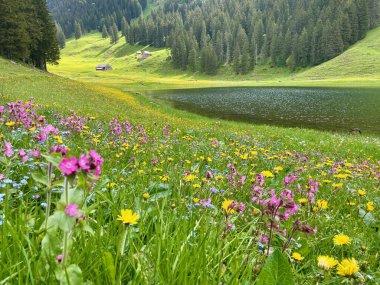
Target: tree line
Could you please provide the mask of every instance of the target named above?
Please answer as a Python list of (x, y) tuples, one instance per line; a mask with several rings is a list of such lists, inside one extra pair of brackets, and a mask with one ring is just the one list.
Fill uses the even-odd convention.
[(35, 67), (46, 71), (46, 63), (57, 64), (60, 57), (60, 53), (57, 38), (58, 32), (52, 18), (49, 13), (45, 0), (0, 0), (0, 56), (14, 60), (23, 62), (34, 65)]
[(125, 33), (127, 42), (131, 44), (139, 43), (144, 45), (150, 44), (156, 47), (167, 47), (171, 49), (173, 65), (178, 68), (215, 74), (218, 68), (223, 65), (231, 65), (237, 74), (245, 74), (254, 69), (255, 64), (269, 63), (273, 66), (287, 66), (293, 70), (300, 67), (314, 66), (331, 59), (340, 54), (351, 45), (364, 38), (368, 30), (378, 25), (380, 16), (379, 0), (221, 0), (166, 0), (162, 8), (151, 13), (149, 17), (136, 19), (128, 25), (128, 29)]
[(108, 33), (112, 28), (115, 23), (119, 31), (122, 29), (122, 18), (129, 22), (133, 19), (141, 16), (143, 11), (148, 6), (148, 0), (93, 0), (89, 1), (67, 0), (47, 0), (48, 6), (54, 18), (60, 25), (66, 37), (70, 37), (74, 35), (77, 39), (78, 36), (90, 31), (97, 30), (101, 33), (103, 26), (106, 26)]

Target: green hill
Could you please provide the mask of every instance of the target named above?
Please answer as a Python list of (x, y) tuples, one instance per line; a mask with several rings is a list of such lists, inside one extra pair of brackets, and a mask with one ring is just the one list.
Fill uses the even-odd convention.
[(376, 80), (380, 80), (380, 27), (379, 27), (369, 32), (366, 38), (354, 45), (341, 55), (331, 60), (316, 67), (310, 69), (296, 76), (299, 78), (312, 80), (315, 79), (321, 80), (322, 79), (341, 79), (343, 78), (349, 80), (361, 79)]
[[(230, 67), (222, 67), (216, 76), (208, 76), (204, 74), (187, 72), (174, 69), (168, 59), (170, 51), (166, 49), (158, 49), (147, 46), (127, 45), (122, 37), (117, 44), (109, 45), (109, 39), (102, 39), (99, 33), (87, 35), (78, 40), (71, 39), (67, 41), (66, 48), (62, 50), (60, 65), (49, 67), (50, 72), (66, 77), (82, 81), (99, 83), (125, 90), (131, 91), (149, 89), (205, 87), (212, 86), (241, 86), (264, 85), (321, 86), (355, 86), (359, 85), (378, 86), (380, 81), (380, 27), (369, 32), (366, 38), (354, 45), (341, 55), (319, 66), (292, 73), (288, 68), (273, 68), (268, 65), (258, 65), (253, 72), (247, 75), (236, 75)], [(152, 52), (152, 57), (140, 62), (136, 59), (140, 57), (135, 53), (140, 50), (146, 50)], [(109, 63), (113, 67), (113, 71), (103, 72), (95, 71), (96, 64)]]

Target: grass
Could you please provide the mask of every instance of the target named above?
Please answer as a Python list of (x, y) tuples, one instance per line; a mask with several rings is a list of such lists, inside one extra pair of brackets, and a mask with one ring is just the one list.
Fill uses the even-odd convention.
[[(108, 39), (102, 39), (99, 33), (86, 35), (79, 40), (71, 39), (67, 41), (66, 48), (62, 50), (62, 59), (59, 65), (48, 67), (51, 72), (65, 77), (87, 82), (98, 83), (126, 91), (132, 91), (203, 87), (240, 86), (294, 86), (355, 87), (359, 86), (368, 87), (380, 87), (379, 47), (380, 27), (369, 32), (367, 37), (336, 58), (322, 65), (293, 73), (286, 68), (274, 68), (267, 65), (258, 65), (253, 73), (246, 75), (235, 75), (231, 68), (223, 66), (215, 77), (197, 73), (182, 72), (173, 68), (167, 58), (170, 54), (169, 50), (127, 45), (122, 37), (117, 44), (111, 46)], [(137, 62), (136, 51), (144, 49), (148, 50), (154, 53), (152, 57), (142, 62)], [(100, 63), (110, 63), (115, 70), (102, 73), (96, 72), (94, 67)]]
[[(2, 196), (0, 204), (0, 283), (5, 284), (49, 284), (62, 283), (79, 284), (83, 282), (94, 284), (254, 284), (267, 259), (265, 252), (284, 248), (280, 271), (285, 272), (299, 284), (359, 282), (360, 278), (365, 279), (367, 284), (379, 283), (378, 238), (375, 228), (379, 219), (378, 186), (380, 143), (377, 138), (332, 134), (309, 130), (276, 128), (213, 120), (175, 110), (146, 98), (90, 83), (82, 83), (32, 70), (0, 59), (1, 103), (32, 97), (43, 106), (37, 113), (44, 115), (48, 123), (60, 128), (59, 136), (50, 134), (45, 142), (37, 142), (35, 138), (41, 131), (23, 127), (26, 117), (16, 119), (6, 112), (1, 115), (6, 122), (17, 121), (14, 125), (1, 123), (1, 149), (5, 149), (5, 142), (10, 142), (15, 153), (9, 157), (3, 156), (0, 161), (0, 192)], [(49, 228), (45, 230), (47, 191), (47, 161), (59, 162), (61, 157), (32, 157), (24, 163), (18, 150), (37, 150), (47, 155), (50, 147), (59, 143), (69, 148), (69, 157), (84, 154), (91, 149), (97, 150), (104, 159), (101, 177), (89, 190), (84, 182), (91, 179), (82, 172), (77, 172), (77, 188), (65, 188), (60, 169), (53, 167), (55, 189), (52, 193), (52, 206), (48, 222)], [(268, 189), (275, 189), (277, 194), (286, 190), (282, 180), (289, 174), (298, 174), (298, 179), (287, 187), (301, 208), (287, 220), (280, 219), (280, 229), (287, 229), (286, 237), (276, 231), (269, 231), (270, 216), (263, 207), (251, 201), (254, 186), (259, 186), (260, 173), (264, 173), (264, 199), (271, 198)], [(340, 276), (335, 268), (325, 272), (318, 268), (317, 259), (318, 255), (330, 255), (340, 262), (345, 258), (355, 258), (360, 266), (359, 273), (354, 276)], [(318, 229), (316, 236), (297, 231), (293, 236), (296, 242), (285, 243), (292, 231), (292, 223), (298, 221)], [(117, 219), (122, 209), (130, 209), (140, 214), (136, 225), (124, 225)], [(120, 122), (129, 121), (133, 127), (131, 134), (124, 131), (119, 135), (112, 132), (116, 125), (110, 121), (117, 114)], [(231, 213), (221, 206), (234, 200), (245, 205), (244, 213)], [(320, 202), (314, 204), (309, 200), (310, 178), (321, 183), (314, 199)], [(347, 234), (351, 240), (351, 245), (335, 246), (332, 240), (336, 234)], [(64, 208), (75, 203), (86, 218), (70, 217)], [(74, 115), (63, 126), (58, 116), (65, 118), (72, 109), (83, 118), (84, 128)], [(271, 237), (269, 242), (261, 241), (265, 248), (258, 244), (262, 234)], [(303, 259), (296, 261), (294, 253), (299, 253)], [(61, 263), (60, 254), (68, 252)], [(374, 211), (369, 208), (368, 203), (373, 203)]]
[[(118, 44), (111, 47), (96, 35), (89, 35), (78, 41), (69, 42), (60, 66), (50, 68), (54, 73), (77, 79), (81, 82), (32, 70), (0, 58), (0, 103), (34, 98), (42, 107), (35, 111), (60, 130), (58, 135), (50, 134), (45, 142), (37, 142), (35, 138), (42, 130), (24, 127), (25, 117), (16, 118), (9, 113), (0, 113), (0, 147), (3, 154), (6, 149), (4, 142), (11, 142), (14, 155), (0, 157), (0, 223), (0, 284), (57, 284), (80, 284), (82, 280), (88, 284), (255, 284), (268, 259), (265, 253), (275, 249), (284, 249), (280, 271), (289, 273), (297, 284), (338, 284), (344, 282), (374, 284), (380, 283), (379, 242), (378, 226), (380, 218), (379, 181), (380, 139), (375, 137), (354, 136), (294, 128), (290, 129), (215, 120), (173, 109), (160, 102), (135, 93), (121, 91), (155, 88), (255, 84), (245, 78), (236, 82), (223, 80), (229, 77), (227, 72), (216, 80), (200, 75), (179, 74), (164, 60), (168, 52), (152, 49), (154, 56), (138, 65), (134, 57), (135, 50), (142, 48)], [(69, 149), (69, 157), (85, 153), (94, 148), (104, 159), (100, 179), (90, 187), (85, 182), (91, 180), (84, 171), (76, 173), (76, 189), (64, 187), (64, 178), (57, 166), (53, 167), (54, 183), (51, 212), (46, 216), (46, 203), (49, 195), (48, 168), (48, 162), (60, 163), (61, 157), (33, 157), (28, 150), (37, 150), (48, 156), (51, 145), (62, 144)], [(273, 228), (268, 209), (251, 201), (263, 178), (259, 174), (265, 174), (263, 185), (263, 199), (268, 201), (273, 195), (268, 189), (274, 189), (278, 198), (280, 193), (293, 195), (299, 209), (287, 220), (275, 216), (281, 230), (288, 230), (285, 236)], [(351, 276), (340, 276), (335, 268), (323, 271), (316, 260), (319, 255), (328, 255), (341, 262), (346, 258), (355, 258), (359, 264), (358, 273)], [(369, 83), (365, 80), (291, 81), (284, 70), (276, 70), (284, 76), (278, 84), (359, 84), (376, 86), (378, 82)], [(130, 209), (140, 214), (136, 225), (124, 225), (118, 219), (121, 209)], [(316, 236), (297, 231), (290, 240), (294, 221), (317, 229)], [(122, 134), (115, 134), (114, 116), (118, 116), (118, 122), (128, 121), (134, 127), (129, 134), (124, 127)], [(70, 217), (65, 211), (67, 205), (76, 203), (86, 218)], [(221, 205), (230, 199), (239, 202), (239, 212), (245, 206), (244, 213), (232, 213)], [(110, 62), (116, 70), (97, 74), (93, 68), (100, 62)], [(333, 239), (338, 233), (349, 236), (351, 243), (343, 246), (334, 245)], [(258, 84), (274, 84), (274, 76), (267, 73)], [(285, 187), (284, 178), (296, 173), (296, 181)], [(31, 157), (25, 163), (21, 159), (22, 148)], [(68, 251), (61, 264), (58, 256)], [(44, 229), (45, 222), (48, 215), (50, 228)], [(65, 125), (59, 122), (70, 115)], [(263, 233), (270, 241), (260, 240)], [(319, 182), (318, 192), (312, 181)], [(304, 259), (296, 261), (297, 253)], [(282, 198), (283, 203), (294, 198)]]

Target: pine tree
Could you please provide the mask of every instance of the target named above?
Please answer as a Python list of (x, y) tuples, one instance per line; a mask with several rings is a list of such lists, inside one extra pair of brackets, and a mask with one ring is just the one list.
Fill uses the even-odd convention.
[(109, 37), (109, 35), (105, 24), (103, 24), (102, 31), (102, 38), (104, 39)]
[(118, 30), (116, 23), (113, 23), (111, 30), (112, 28), (112, 37), (113, 35), (112, 41), (113, 39), (112, 43), (117, 43), (119, 39), (119, 35)]
[(240, 70), (241, 54), (239, 44), (237, 43), (234, 49), (233, 56), (233, 68), (236, 74), (238, 74), (242, 71)]
[(128, 29), (128, 27), (129, 29), (128, 24), (124, 16), (123, 15), (121, 22), (121, 28), (122, 36), (126, 36), (127, 34)]
[(35, 20), (38, 25), (40, 32), (39, 37), (33, 39), (34, 43), (32, 45), (30, 57), (35, 67), (47, 71), (46, 63), (54, 64), (58, 64), (60, 57), (59, 45), (57, 40), (56, 35), (55, 25), (49, 13), (46, 2), (45, 0), (33, 0), (32, 2), (34, 10), (34, 14)]
[(59, 23), (56, 22), (55, 24), (56, 30), (56, 36), (60, 49), (63, 49), (65, 46), (65, 36), (63, 32), (62, 28)]
[(74, 27), (75, 32), (74, 35), (76, 40), (80, 39), (82, 35), (82, 32), (80, 24), (76, 21), (75, 20)]
[(30, 53), (29, 44), (30, 46), (30, 37), (28, 33), (28, 24), (26, 20), (26, 16), (24, 12), (23, 1), (5, 0), (0, 0), (0, 55), (14, 60), (26, 60)]

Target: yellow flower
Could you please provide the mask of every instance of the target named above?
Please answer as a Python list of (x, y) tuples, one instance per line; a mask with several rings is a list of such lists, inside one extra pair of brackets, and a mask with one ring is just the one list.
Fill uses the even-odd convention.
[(201, 188), (201, 185), (197, 183), (195, 183), (194, 185), (193, 183), (193, 188), (198, 189), (196, 188)]
[(233, 200), (225, 200), (222, 204), (222, 208), (228, 213), (226, 214), (231, 214), (235, 213), (235, 210), (228, 207), (235, 201)]
[(367, 211), (370, 212), (374, 211), (374, 202), (368, 202), (367, 205)]
[(193, 201), (195, 203), (199, 203), (200, 199), (198, 198), (194, 198)]
[(304, 204), (308, 202), (309, 201), (305, 198), (302, 198), (298, 199), (298, 201), (300, 204)]
[(351, 244), (351, 240), (349, 236), (342, 234), (338, 234), (340, 235), (335, 235), (333, 239), (333, 241), (335, 245), (339, 245), (339, 246)]
[(274, 174), (272, 172), (268, 171), (263, 171), (260, 173), (266, 177), (270, 178), (274, 177)]
[(193, 181), (197, 178), (197, 176), (193, 174), (190, 174), (186, 176), (185, 175), (184, 179), (186, 182)]
[(357, 262), (354, 258), (350, 258), (352, 259), (345, 259), (338, 265), (337, 269), (337, 273), (342, 276), (349, 276), (353, 275), (359, 271), (359, 266)]
[(123, 209), (125, 210), (121, 210), (120, 214), (117, 219), (118, 220), (122, 221), (124, 224), (128, 224), (133, 225), (137, 224), (138, 218), (139, 220), (139, 216), (137, 213), (133, 213), (133, 211), (129, 209)]
[(149, 199), (150, 198), (150, 194), (148, 193), (144, 193), (143, 196), (144, 199)]
[(317, 204), (320, 209), (327, 209), (328, 205), (328, 202), (325, 200), (319, 200), (318, 199)]
[(358, 190), (357, 192), (359, 196), (364, 196), (366, 193), (366, 191), (364, 190)]
[(36, 129), (36, 127), (34, 126), (30, 128), (29, 127), (29, 131), (35, 131)]
[(283, 170), (283, 167), (281, 166), (276, 166), (274, 169), (275, 172), (278, 172)]
[(9, 127), (13, 127), (15, 124), (15, 122), (11, 121), (10, 122), (6, 122), (5, 125)]
[(217, 180), (222, 180), (223, 178), (223, 176), (221, 175), (216, 175), (215, 178)]
[(334, 267), (338, 264), (338, 261), (332, 257), (326, 256), (318, 256), (317, 260), (318, 262), (318, 267), (319, 267), (325, 270), (329, 270)]
[(333, 187), (337, 189), (340, 188), (344, 187), (343, 186), (343, 183), (336, 183), (332, 184)]
[(293, 254), (292, 252), (292, 257), (294, 260), (299, 261), (303, 260), (304, 258), (300, 253), (296, 252), (294, 252)]

